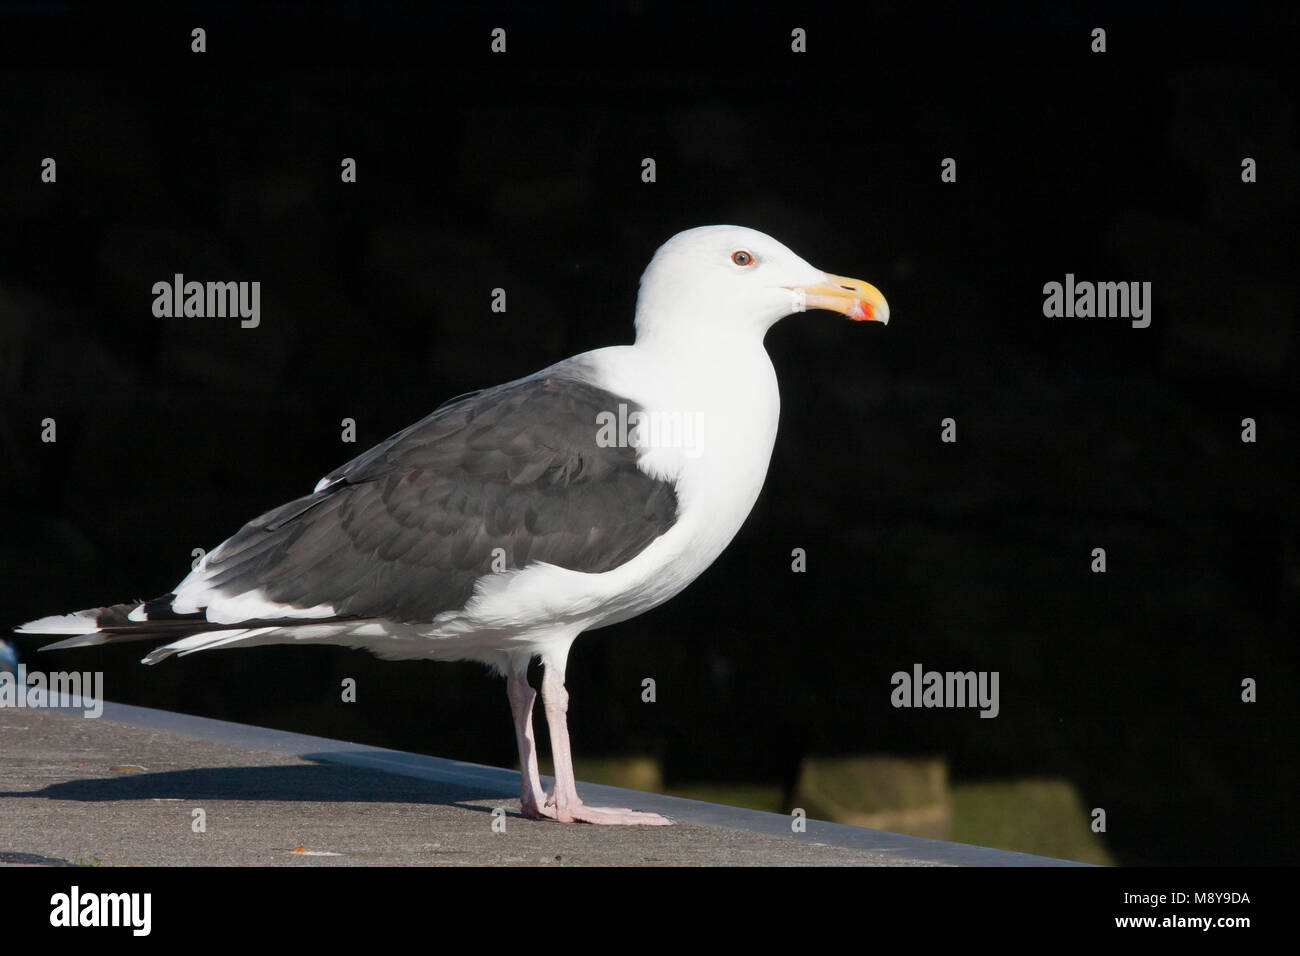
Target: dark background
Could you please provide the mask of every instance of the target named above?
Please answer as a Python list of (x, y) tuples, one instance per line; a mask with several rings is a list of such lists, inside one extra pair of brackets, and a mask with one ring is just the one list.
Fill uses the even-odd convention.
[[(274, 3), (252, 16), (220, 8), (110, 20), (39, 4), (4, 20), (0, 49), (0, 622), (167, 593), (187, 572), (193, 547), (212, 548), (252, 516), (309, 490), (320, 476), (458, 393), (520, 376), (578, 351), (630, 341), (637, 278), (657, 246), (681, 228), (726, 221), (766, 230), (819, 267), (873, 281), (892, 304), (888, 329), (814, 312), (786, 319), (767, 338), (783, 389), (783, 424), (763, 496), (733, 545), (693, 587), (658, 611), (579, 640), (570, 659), (571, 725), (577, 754), (656, 753), (669, 780), (790, 781), (805, 754), (942, 754), (957, 781), (1064, 776), (1109, 817), (1108, 845), (1122, 863), (1295, 862), (1296, 651), (1300, 561), (1296, 499), (1297, 123), (1293, 20), (1231, 15), (934, 18), (909, 6), (851, 12), (805, 6), (774, 20), (740, 6), (709, 22), (618, 4), (605, 17), (493, 11), (421, 18), (384, 3), (345, 15)], [(505, 766), (516, 756), (503, 685), (475, 664), (385, 663), (344, 648), (261, 648), (137, 665), (145, 644), (32, 657), (39, 640), (17, 639), (31, 667), (104, 670), (108, 698)], [(918, 662), (939, 670), (999, 670), (1002, 714), (891, 708), (889, 676)], [(262, 326), (244, 331), (236, 319), (154, 319), (150, 287), (173, 276), (262, 282)], [(1070, 272), (1083, 280), (1153, 282), (1153, 321), (1044, 319), (1041, 286)], [(1109, 53), (1089, 53), (1091, 27), (1107, 26)], [(208, 29), (208, 54), (188, 52), (193, 25)], [(807, 55), (789, 52), (791, 27), (809, 30)], [(488, 52), (493, 26), (508, 29), (508, 54)], [(342, 157), (357, 158), (359, 183), (339, 183)], [(358, 679), (358, 703), (338, 702), (343, 677)], [(957, 419), (958, 443), (939, 443), (940, 419)], [(58, 184), (38, 181), (43, 157), (57, 158)], [(358, 444), (340, 443), (341, 418), (357, 419)], [(1107, 548), (1108, 573), (1090, 573), (1091, 548)], [(940, 183), (940, 160), (957, 158), (958, 183)], [(1259, 681), (1259, 703), (1240, 702), (1242, 678)], [(1258, 160), (1258, 183), (1241, 183), (1242, 157)], [(640, 702), (642, 678), (658, 681), (658, 704)], [(1258, 443), (1239, 441), (1243, 417), (1258, 421)], [(808, 573), (790, 573), (794, 547), (807, 549)], [(39, 441), (44, 417), (57, 419), (58, 443)], [(508, 290), (508, 313), (488, 309), (496, 286)], [(640, 181), (645, 156), (656, 158), (658, 182)]]

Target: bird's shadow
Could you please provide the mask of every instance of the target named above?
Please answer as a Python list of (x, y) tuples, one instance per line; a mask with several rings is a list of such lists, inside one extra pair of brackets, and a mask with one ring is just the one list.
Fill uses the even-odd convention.
[(467, 783), (427, 780), (331, 762), (312, 756), (313, 764), (195, 768), (175, 771), (126, 773), (108, 778), (87, 778), (50, 784), (37, 790), (0, 791), (0, 798), (28, 798), (94, 802), (156, 799), (194, 801), (240, 800), (247, 801), (397, 803), (452, 805), (488, 814), (494, 809), (469, 802), (518, 797), (518, 787), (488, 782)]

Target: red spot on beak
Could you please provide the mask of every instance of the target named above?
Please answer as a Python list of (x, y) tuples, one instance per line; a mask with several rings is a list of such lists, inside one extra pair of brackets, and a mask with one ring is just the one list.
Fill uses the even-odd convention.
[(859, 299), (854, 304), (847, 317), (854, 321), (875, 321), (876, 318), (874, 309), (871, 304)]

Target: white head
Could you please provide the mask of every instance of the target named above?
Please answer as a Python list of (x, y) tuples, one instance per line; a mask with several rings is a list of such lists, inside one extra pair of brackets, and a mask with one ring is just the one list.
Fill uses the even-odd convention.
[(786, 315), (808, 309), (830, 309), (859, 321), (888, 322), (889, 308), (882, 294), (868, 283), (822, 272), (768, 235), (749, 228), (723, 225), (699, 227), (678, 233), (661, 246), (642, 275), (636, 313), (636, 327), (638, 344), (667, 334), (674, 337), (708, 334), (739, 335), (760, 341), (770, 327)]

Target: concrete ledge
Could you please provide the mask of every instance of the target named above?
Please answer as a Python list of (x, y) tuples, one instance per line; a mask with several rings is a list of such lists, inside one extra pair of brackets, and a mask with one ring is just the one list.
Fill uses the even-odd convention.
[[(1030, 866), (1079, 865), (1061, 860), (810, 820), (805, 833), (795, 835), (786, 816), (591, 784), (579, 784), (589, 803), (654, 810), (679, 824), (670, 828), (604, 828), (525, 820), (518, 815), (519, 774), (515, 771), (106, 701), (101, 719), (85, 719), (78, 710), (0, 709), (0, 860), (129, 864), (517, 864), (592, 863), (596, 864)], [(492, 829), (498, 808), (507, 811), (505, 834)], [(205, 831), (193, 831), (194, 810), (204, 811)]]

